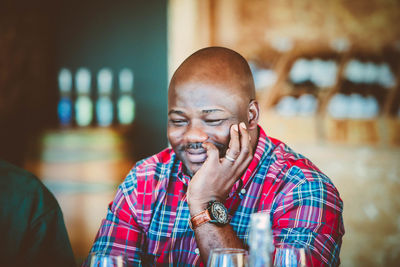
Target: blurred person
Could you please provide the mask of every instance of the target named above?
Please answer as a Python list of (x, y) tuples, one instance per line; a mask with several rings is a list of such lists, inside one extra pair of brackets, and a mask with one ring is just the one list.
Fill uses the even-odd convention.
[(114, 200), (109, 206), (108, 212), (99, 229), (91, 253), (126, 254), (130, 264), (136, 266), (172, 265), (203, 266), (212, 248), (247, 248), (250, 215), (255, 212), (269, 212), (275, 244), (291, 244), (310, 247), (315, 266), (340, 264), (339, 255), (344, 229), (342, 218), (342, 201), (331, 180), (306, 158), (292, 150), (279, 140), (268, 137), (262, 128), (258, 125), (259, 111), (252, 74), (246, 61), (240, 54), (226, 48), (213, 47), (199, 50), (185, 60), (174, 73), (169, 86), (168, 99), (168, 121), (167, 134), (171, 147), (137, 163), (120, 186)]
[(43, 267), (52, 266), (61, 266), (65, 267), (76, 266), (72, 250), (64, 222), (62, 212), (55, 198), (39, 179), (32, 174), (7, 162), (0, 160), (0, 239), (1, 243), (0, 247), (0, 266), (39, 266)]

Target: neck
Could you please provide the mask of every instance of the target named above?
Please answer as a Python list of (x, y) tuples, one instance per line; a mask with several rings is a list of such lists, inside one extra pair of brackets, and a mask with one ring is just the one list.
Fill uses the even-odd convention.
[(250, 134), (251, 139), (251, 143), (253, 150), (253, 155), (255, 152), (258, 144), (259, 134), (259, 128), (257, 125), (257, 128), (251, 131)]

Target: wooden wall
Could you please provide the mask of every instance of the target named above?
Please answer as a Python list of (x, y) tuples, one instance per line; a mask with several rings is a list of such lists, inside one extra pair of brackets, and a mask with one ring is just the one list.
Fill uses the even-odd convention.
[(269, 43), (283, 38), (292, 40), (295, 45), (319, 46), (329, 44), (338, 38), (346, 38), (355, 48), (373, 51), (379, 50), (388, 45), (399, 45), (400, 35), (400, 29), (396, 26), (400, 18), (400, 2), (393, 0), (356, 0), (352, 1), (338, 0), (321, 1), (317, 0), (284, 0), (280, 1), (266, 0), (236, 0), (232, 1), (222, 0), (216, 0), (216, 13), (218, 17), (216, 39), (218, 43), (227, 44), (238, 48), (247, 55)]

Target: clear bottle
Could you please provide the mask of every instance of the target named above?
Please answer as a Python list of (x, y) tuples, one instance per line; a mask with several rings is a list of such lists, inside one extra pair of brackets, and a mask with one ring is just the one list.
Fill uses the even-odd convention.
[(249, 267), (268, 267), (272, 266), (272, 254), (274, 250), (273, 240), (270, 222), (270, 217), (269, 213), (264, 212), (260, 213), (255, 213), (251, 215), (250, 222), (249, 246), (250, 250), (249, 261)]

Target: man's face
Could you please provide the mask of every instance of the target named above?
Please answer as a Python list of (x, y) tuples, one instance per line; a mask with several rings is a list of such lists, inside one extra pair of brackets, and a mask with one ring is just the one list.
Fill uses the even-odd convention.
[(230, 129), (231, 125), (236, 124), (242, 121), (247, 121), (247, 114), (248, 104), (246, 100), (226, 85), (201, 82), (186, 82), (181, 83), (170, 89), (168, 103), (168, 125), (167, 130), (169, 142), (180, 160), (182, 161), (189, 175), (194, 175), (202, 165), (206, 159), (206, 150), (200, 145), (206, 141), (211, 142), (219, 149), (220, 157), (224, 156), (229, 144), (230, 136)]

